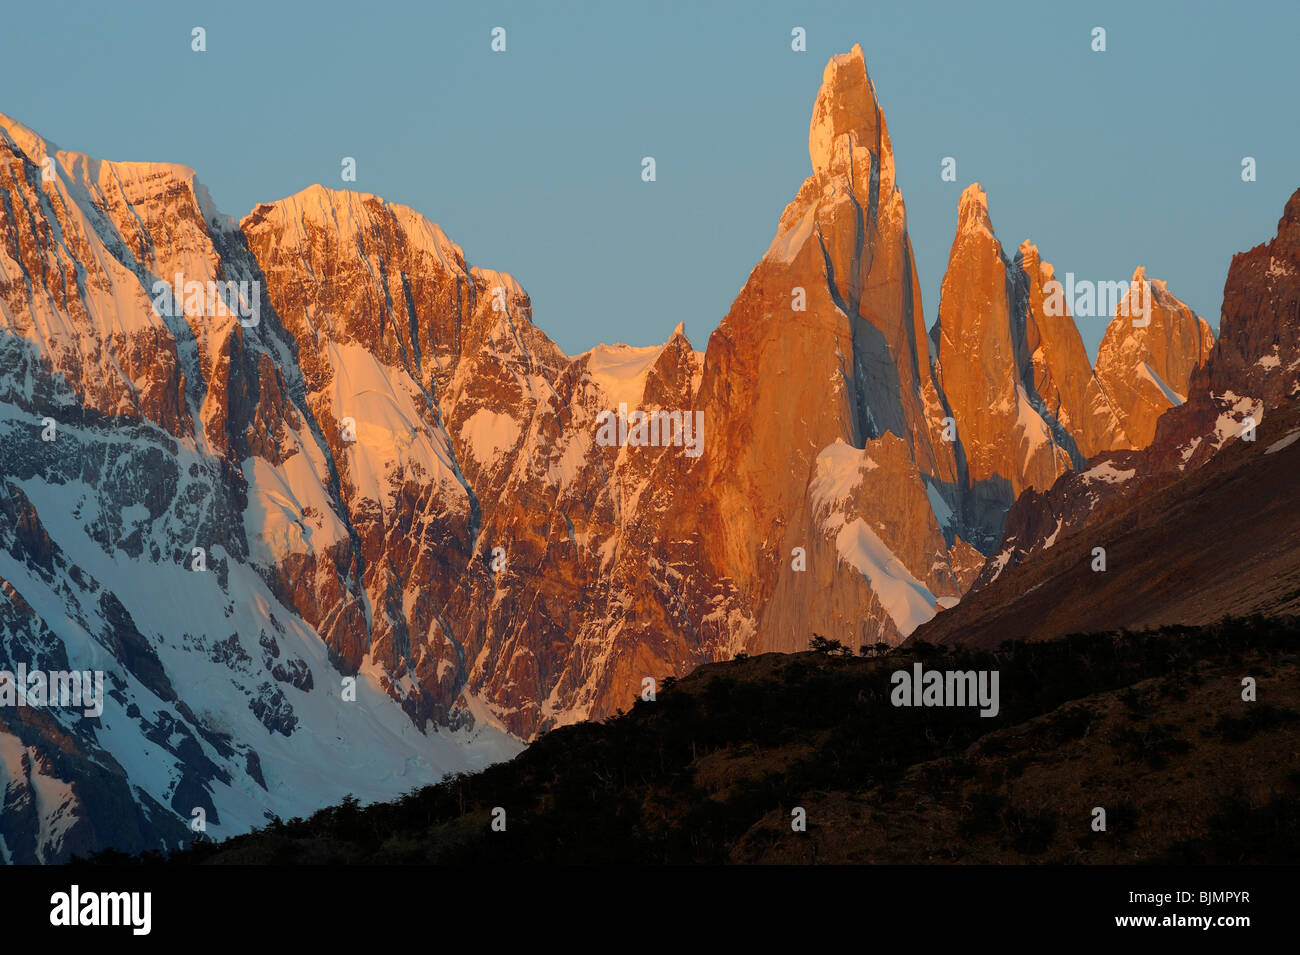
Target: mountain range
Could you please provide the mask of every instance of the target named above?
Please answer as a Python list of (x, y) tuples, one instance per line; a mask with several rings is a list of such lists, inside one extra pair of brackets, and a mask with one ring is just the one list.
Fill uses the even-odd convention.
[[(1127, 498), (1139, 501), (1228, 462), (1277, 464), (1269, 486), (1285, 492), (1295, 432), (1273, 432), (1296, 393), (1300, 193), (1289, 202), (1276, 239), (1233, 260), (1219, 335), (1142, 268), (1114, 286), (1114, 317), (1091, 364), (1053, 268), (1028, 241), (1009, 256), (995, 235), (985, 192), (975, 183), (962, 193), (936, 321), (928, 330), (887, 126), (859, 47), (828, 62), (808, 130), (811, 172), (780, 217), (774, 238), (701, 353), (686, 338), (684, 320), (662, 346), (601, 345), (568, 357), (534, 324), (531, 299), (510, 274), (470, 265), (462, 249), (420, 213), (375, 196), (314, 186), (234, 220), (218, 211), (191, 168), (160, 163), (110, 162), (63, 150), (0, 114), (0, 671), (104, 670), (109, 690), (100, 716), (23, 706), (0, 711), (0, 854), (6, 862), (56, 862), (109, 845), (130, 852), (188, 842), (197, 823), (222, 836), (320, 807), (349, 793), (378, 800), (510, 757), (551, 728), (614, 715), (662, 679), (741, 654), (803, 651), (814, 633), (859, 646), (955, 632), (977, 617), (990, 635), (1026, 628), (1015, 588)], [(698, 424), (699, 446), (630, 440), (638, 413)], [(613, 416), (626, 421), (629, 441), (600, 440)], [(1087, 597), (1076, 582), (1055, 633)]]

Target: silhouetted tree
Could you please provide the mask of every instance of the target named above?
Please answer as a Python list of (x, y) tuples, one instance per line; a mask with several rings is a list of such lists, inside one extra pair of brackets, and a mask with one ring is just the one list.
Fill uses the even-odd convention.
[(832, 640), (815, 634), (810, 642), (810, 649), (817, 652), (821, 652), (833, 655), (850, 655), (851, 651), (848, 647), (838, 640)]

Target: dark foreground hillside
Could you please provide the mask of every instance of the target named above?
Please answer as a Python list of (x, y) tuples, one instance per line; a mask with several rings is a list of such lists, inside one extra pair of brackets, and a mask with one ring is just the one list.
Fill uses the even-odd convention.
[[(1053, 639), (1079, 629), (1102, 630), (1120, 626), (1150, 628), (1172, 623), (1204, 625), (1228, 616), (1288, 616), (1300, 610), (1300, 512), (1295, 505), (1296, 474), (1300, 469), (1300, 406), (1287, 404), (1264, 418), (1255, 441), (1234, 441), (1199, 468), (1186, 473), (1172, 469), (1116, 485), (1102, 485), (1113, 497), (1079, 519), (1082, 525), (1062, 533), (1054, 545), (1006, 571), (991, 584), (968, 592), (956, 607), (940, 613), (915, 631), (911, 639), (996, 648), (1008, 633), (1034, 640)], [(1008, 539), (1042, 537), (1057, 520), (1051, 499), (1030, 491), (1009, 517)], [(1093, 572), (1094, 546), (1106, 548), (1106, 573)], [(1057, 490), (1068, 489), (1078, 477), (1066, 477)], [(1081, 485), (1091, 494), (1099, 485)]]
[[(202, 842), (171, 857), (178, 863), (828, 862), (1295, 863), (1300, 857), (1300, 620), (1256, 617), (1196, 628), (1076, 635), (1058, 641), (1006, 644), (994, 652), (915, 644), (872, 660), (824, 653), (774, 654), (705, 666), (615, 719), (556, 729), (511, 762), (365, 808), (350, 802), (221, 843)], [(973, 708), (892, 706), (890, 674), (916, 660), (928, 669), (999, 670), (1000, 713), (989, 719)], [(1242, 679), (1257, 680), (1257, 701), (1242, 701)], [(792, 810), (806, 811), (807, 831), (791, 831)], [(505, 809), (505, 832), (491, 827), (495, 807)], [(1106, 831), (1092, 828), (1098, 806), (1106, 811)], [(94, 861), (126, 861), (109, 852)]]

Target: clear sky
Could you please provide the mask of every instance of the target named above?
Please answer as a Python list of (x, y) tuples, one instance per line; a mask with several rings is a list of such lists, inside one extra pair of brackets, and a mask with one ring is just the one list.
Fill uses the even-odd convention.
[[(315, 183), (367, 191), (411, 206), (442, 226), (473, 264), (512, 272), (532, 295), (535, 321), (570, 354), (602, 341), (663, 342), (679, 320), (701, 350), (773, 236), (780, 213), (810, 171), (806, 143), (809, 118), (826, 59), (861, 42), (890, 128), (930, 325), (955, 226), (957, 197), (968, 182), (983, 183), (997, 235), (1010, 252), (1029, 237), (1058, 271), (1094, 281), (1125, 280), (1140, 263), (1216, 327), (1230, 256), (1270, 238), (1287, 198), (1300, 184), (1300, 4), (1294, 2), (891, 2), (413, 3), (360, 2), (80, 3), (44, 0), (6, 18), (0, 37), (0, 108), (62, 147), (109, 159), (171, 161), (193, 166), (223, 211), (237, 216)], [(1080, 318), (1084, 341), (1094, 353), (1106, 321)], [(339, 180), (343, 156), (357, 158), (357, 183)], [(641, 157), (656, 157), (657, 182), (641, 181)], [(940, 181), (944, 156), (957, 158), (957, 182)], [(207, 53), (190, 51), (194, 26), (206, 28)], [(1243, 156), (1257, 159), (1257, 182), (1241, 181)], [(807, 30), (807, 53), (790, 50), (795, 25)], [(491, 30), (506, 28), (506, 53), (491, 52)], [(1095, 26), (1107, 30), (1107, 52), (1090, 49)]]

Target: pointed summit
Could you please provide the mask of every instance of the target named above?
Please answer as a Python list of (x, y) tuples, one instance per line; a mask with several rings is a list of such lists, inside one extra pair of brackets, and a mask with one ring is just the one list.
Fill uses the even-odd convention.
[(1283, 248), (1288, 249), (1293, 255), (1300, 244), (1300, 190), (1296, 190), (1285, 207), (1283, 215), (1278, 222), (1276, 242)]
[(1018, 250), (1023, 270), (1030, 276), (1041, 276), (1044, 281), (1054, 276), (1054, 269), (1051, 263), (1043, 262), (1038, 247), (1027, 238), (1021, 244)]
[(843, 137), (852, 145), (877, 150), (881, 131), (880, 113), (874, 86), (867, 73), (863, 52), (860, 45), (855, 45), (849, 53), (833, 56), (825, 68), (822, 84), (813, 110), (809, 133), (809, 151), (814, 173), (819, 175), (831, 171), (844, 144)]
[(1017, 264), (1009, 259), (991, 227), (986, 194), (977, 182), (964, 189), (959, 201), (957, 226), (941, 288), (937, 374), (957, 426), (974, 495), (968, 516), (979, 525), (986, 542), (999, 539), (1006, 510), (1024, 488), (1048, 488), (1072, 463), (1072, 444), (1042, 403), (1033, 381), (1032, 355), (1038, 341), (1029, 342), (1027, 317), (1028, 293)]
[(1074, 442), (1080, 456), (1086, 460), (1100, 451), (1129, 446), (1117, 416), (1094, 373), (1077, 327), (1065, 301), (1053, 299), (1048, 285), (1056, 280), (1053, 264), (1042, 259), (1038, 246), (1026, 240), (1020, 244), (1015, 264), (1019, 271), (1014, 277), (1018, 289), (1017, 306), (1023, 308), (1024, 348), (1021, 359), (1028, 358), (1028, 365), (1023, 372), (1027, 387), (1042, 402), (1042, 413), (1060, 427)]
[[(803, 632), (827, 627), (858, 641), (899, 640), (942, 599), (960, 596), (969, 547), (950, 557), (957, 535), (959, 469), (951, 442), (942, 437), (944, 406), (933, 377), (921, 295), (885, 119), (859, 47), (829, 60), (813, 106), (808, 138), (812, 171), (782, 215), (776, 236), (709, 342), (693, 407), (708, 421), (709, 449), (696, 463), (664, 480), (677, 489), (668, 523), (657, 531), (660, 540), (699, 541), (695, 580), (726, 580), (727, 601), (706, 611), (724, 621), (730, 648), (790, 651), (804, 648)], [(805, 547), (813, 574), (771, 556)], [(883, 563), (864, 564), (857, 542), (865, 540)], [(885, 582), (889, 579), (907, 579), (905, 600)], [(761, 552), (750, 541), (766, 541)]]
[(0, 141), (7, 141), (14, 144), (29, 157), (38, 162), (47, 155), (58, 152), (58, 147), (42, 137), (28, 127), (4, 113), (0, 111)]
[(989, 214), (987, 196), (979, 183), (974, 182), (964, 190), (959, 200), (958, 217), (958, 234), (981, 228), (993, 236), (993, 228)]
[(1096, 374), (1115, 409), (1133, 448), (1145, 448), (1155, 436), (1157, 418), (1171, 407), (1181, 405), (1187, 398), (1192, 375), (1207, 360), (1215, 338), (1208, 324), (1168, 290), (1164, 281), (1148, 278), (1145, 268), (1138, 266), (1107, 328), (1097, 354)]

